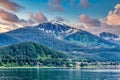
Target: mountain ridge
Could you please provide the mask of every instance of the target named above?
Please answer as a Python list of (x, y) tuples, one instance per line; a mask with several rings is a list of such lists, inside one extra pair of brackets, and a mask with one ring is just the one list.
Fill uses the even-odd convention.
[[(69, 25), (67, 28), (63, 25), (59, 24), (59, 25), (56, 29), (56, 25), (55, 25), (51, 23), (44, 23), (50, 26), (48, 26), (40, 24), (41, 26), (37, 25), (39, 26), (30, 27), (30, 26), (10, 31), (9, 32), (0, 34), (0, 39), (3, 39), (4, 41), (5, 42), (0, 41), (0, 46), (9, 45), (22, 42), (31, 42), (40, 43), (52, 49), (63, 52), (75, 57), (83, 57), (91, 59), (95, 58), (97, 60), (104, 59), (102, 60), (110, 60), (108, 57), (108, 59), (107, 59), (107, 55), (109, 58), (110, 55), (110, 54), (116, 58), (111, 59), (111, 60), (115, 60), (115, 59), (119, 60), (119, 55), (118, 57), (119, 51), (119, 47), (115, 44), (111, 42), (104, 40), (99, 37), (92, 34), (86, 31), (78, 29), (75, 33), (71, 32), (69, 33), (70, 35), (65, 34), (69, 29), (73, 29), (73, 31), (77, 29), (75, 28), (71, 28)], [(38, 29), (42, 27), (43, 28), (47, 28), (47, 31), (51, 29), (57, 33), (53, 33), (52, 31), (47, 32), (44, 30)], [(8, 35), (13, 37), (8, 40), (7, 38), (5, 38), (9, 36)], [(106, 57), (104, 58), (103, 58), (104, 56), (101, 57), (104, 53)], [(62, 36), (62, 38), (60, 39), (57, 37)], [(4, 35), (5, 37), (1, 36)], [(66, 29), (63, 28), (65, 27)], [(64, 34), (61, 34), (62, 33)], [(70, 34), (71, 33), (73, 34)], [(61, 35), (58, 35), (59, 34)], [(80, 44), (81, 43), (83, 44)], [(103, 50), (105, 51), (102, 51)], [(115, 51), (116, 50), (118, 51)]]

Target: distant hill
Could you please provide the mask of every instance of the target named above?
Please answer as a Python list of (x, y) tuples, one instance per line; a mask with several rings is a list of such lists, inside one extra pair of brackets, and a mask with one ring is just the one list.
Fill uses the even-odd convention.
[[(102, 61), (106, 62), (110, 61), (111, 62), (120, 62), (120, 49), (118, 48), (99, 48), (93, 49), (94, 48), (90, 49), (85, 49), (84, 51), (80, 50), (82, 52), (80, 53), (85, 52), (82, 54), (78, 53), (75, 53), (75, 55), (80, 57), (83, 58), (87, 59), (91, 61), (100, 61), (104, 62)], [(77, 50), (76, 49), (76, 51), (77, 51)], [(78, 52), (79, 52), (79, 51), (78, 50)]]
[(64, 36), (64, 40), (65, 40), (78, 44), (82, 46), (91, 47), (95, 48), (96, 47), (100, 47), (98, 48), (103, 47), (105, 48), (108, 47), (116, 46), (114, 44), (110, 42), (98, 37), (98, 36), (92, 34), (86, 31), (80, 30), (81, 31), (77, 31), (77, 32), (72, 34), (65, 37)]
[(62, 66), (64, 64), (64, 60), (68, 57), (65, 54), (55, 51), (44, 46), (43, 45), (31, 42), (25, 42), (21, 43), (8, 46), (0, 47), (0, 59), (1, 59), (0, 63), (1, 63), (0, 65), (4, 65), (8, 66), (12, 65), (13, 66), (18, 66), (31, 65), (29, 66), (37, 65), (38, 62), (43, 64), (44, 65), (58, 66)]
[(101, 38), (108, 41), (116, 44), (120, 46), (120, 37), (118, 35), (108, 32), (103, 32), (99, 34), (100, 38)]
[(102, 34), (101, 32), (99, 36), (104, 39), (107, 40), (114, 41), (114, 40), (119, 38), (119, 36), (115, 34), (108, 32), (102, 32)]

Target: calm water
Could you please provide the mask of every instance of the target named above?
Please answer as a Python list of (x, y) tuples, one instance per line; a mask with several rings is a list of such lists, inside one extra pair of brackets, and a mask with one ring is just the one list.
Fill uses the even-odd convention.
[(120, 70), (118, 69), (37, 69), (33, 68), (35, 69), (0, 69), (0, 80), (120, 80)]

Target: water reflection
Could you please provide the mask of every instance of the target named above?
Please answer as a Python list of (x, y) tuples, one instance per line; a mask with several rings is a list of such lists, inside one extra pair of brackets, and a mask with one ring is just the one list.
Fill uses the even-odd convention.
[(31, 68), (29, 69), (0, 69), (0, 80), (120, 80), (120, 70), (114, 70), (108, 69), (110, 70), (102, 69), (45, 69), (35, 68)]

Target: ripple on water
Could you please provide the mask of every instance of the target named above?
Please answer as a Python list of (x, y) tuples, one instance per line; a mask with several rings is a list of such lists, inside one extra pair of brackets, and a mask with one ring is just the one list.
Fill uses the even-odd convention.
[(0, 80), (21, 80), (21, 78), (12, 76), (2, 76), (1, 75)]
[(89, 70), (83, 70), (81, 71), (88, 72), (108, 72), (106, 73), (111, 72), (120, 73), (120, 69), (91, 69)]

